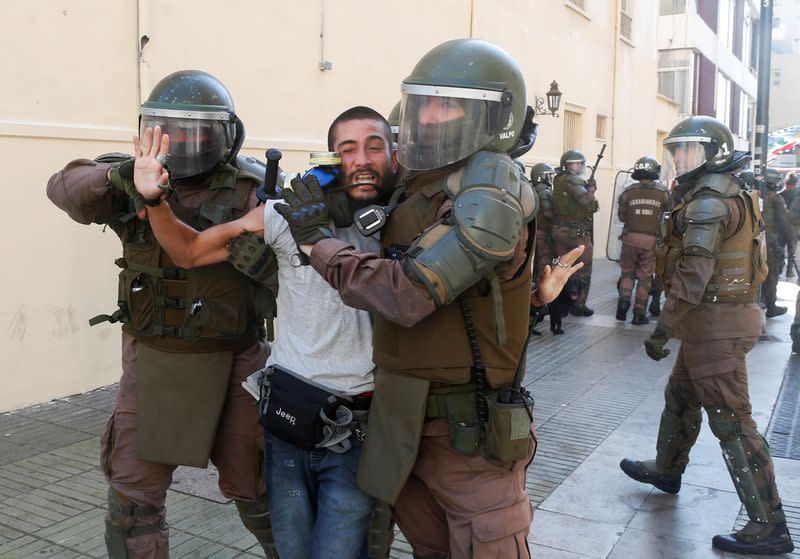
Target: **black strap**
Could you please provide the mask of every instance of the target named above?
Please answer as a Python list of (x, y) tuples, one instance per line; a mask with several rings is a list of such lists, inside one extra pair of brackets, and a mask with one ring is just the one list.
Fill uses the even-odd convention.
[(488, 405), (486, 399), (486, 392), (488, 386), (485, 367), (482, 361), (480, 349), (471, 316), (468, 300), (466, 295), (462, 294), (459, 298), (462, 313), (473, 359), (473, 364), (470, 371), (472, 381), (475, 386), (475, 402), (478, 419), (481, 427), (486, 427), (488, 420)]

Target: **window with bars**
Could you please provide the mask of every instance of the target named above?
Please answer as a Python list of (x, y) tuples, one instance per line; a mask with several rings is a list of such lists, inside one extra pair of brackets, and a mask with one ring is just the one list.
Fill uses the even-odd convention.
[(633, 0), (620, 0), (620, 35), (629, 40), (632, 40), (632, 19), (633, 11), (632, 6)]
[(578, 112), (568, 110), (564, 110), (564, 122), (563, 151), (580, 148), (581, 140), (582, 115)]

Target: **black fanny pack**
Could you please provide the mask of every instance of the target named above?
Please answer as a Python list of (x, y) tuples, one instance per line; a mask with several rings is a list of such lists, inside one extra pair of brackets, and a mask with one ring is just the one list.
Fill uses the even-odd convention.
[(352, 432), (349, 428), (353, 422), (353, 415), (349, 407), (351, 401), (349, 397), (331, 392), (320, 385), (284, 369), (274, 366), (267, 369), (262, 388), (262, 397), (260, 403), (260, 424), (274, 436), (286, 442), (305, 450), (311, 450), (328, 444), (338, 429), (340, 439), (347, 439)]

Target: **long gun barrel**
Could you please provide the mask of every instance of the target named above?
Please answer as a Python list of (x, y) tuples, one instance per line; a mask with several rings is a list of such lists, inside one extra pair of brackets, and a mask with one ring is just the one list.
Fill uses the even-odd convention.
[(592, 169), (588, 182), (591, 182), (594, 178), (600, 162), (604, 156), (604, 152), (608, 144), (603, 144), (601, 149), (597, 157), (595, 164)]

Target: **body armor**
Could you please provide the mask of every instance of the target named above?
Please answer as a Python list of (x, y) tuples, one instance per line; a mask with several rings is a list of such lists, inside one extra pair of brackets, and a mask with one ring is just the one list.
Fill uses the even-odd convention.
[[(726, 198), (735, 198), (741, 210), (742, 220), (733, 236), (721, 240), (719, 248), (714, 252), (716, 266), (702, 299), (703, 303), (752, 303), (757, 300), (759, 287), (766, 276), (766, 263), (765, 242), (762, 219), (756, 192), (739, 190), (733, 195), (723, 196), (719, 189), (701, 187), (689, 193), (672, 211), (662, 225), (663, 239), (656, 250), (656, 270), (664, 285), (667, 294), (671, 287), (671, 280), (684, 249), (684, 231), (678, 231), (676, 227), (676, 218), (687, 210), (687, 205), (703, 201), (703, 197)], [(715, 175), (725, 177), (729, 175)]]
[[(266, 282), (271, 288), (246, 276), (227, 262), (188, 270), (176, 267), (161, 246), (147, 221), (132, 219), (120, 225), (120, 235), (123, 245), (123, 257), (114, 261), (120, 268), (118, 295), (119, 308), (112, 316), (102, 315), (92, 320), (93, 325), (105, 320), (123, 322), (123, 329), (149, 347), (170, 352), (202, 352), (235, 351), (252, 343), (264, 333), (264, 320), (271, 321), (275, 311), (276, 274), (270, 274)], [(200, 188), (208, 189), (208, 197), (197, 210), (180, 205), (179, 193), (169, 199), (170, 206), (178, 218), (198, 230), (239, 218), (247, 212), (250, 194), (256, 185), (254, 181), (237, 179), (237, 169), (225, 164)]]
[(539, 182), (534, 185), (534, 189), (538, 197), (540, 206), (539, 211), (536, 217), (537, 230), (545, 231), (549, 231), (552, 226), (552, 222), (554, 215), (553, 190), (545, 183)]
[(765, 225), (767, 243), (783, 246), (792, 237), (792, 233), (788, 226), (786, 205), (782, 197), (776, 191), (767, 191), (764, 196), (763, 203), (763, 217)]
[(555, 212), (555, 224), (569, 227), (573, 224), (585, 224), (585, 228), (588, 230), (593, 213), (597, 211), (598, 207), (596, 199), (586, 205), (581, 204), (578, 199), (586, 192), (586, 181), (580, 177), (565, 173), (561, 173), (554, 179), (553, 194), (553, 200)]
[[(404, 328), (376, 314), (374, 325), (374, 362), (380, 367), (445, 385), (469, 383), (473, 358), (459, 302), (455, 302), (439, 307), (430, 315), (411, 328)], [(496, 345), (493, 304), (489, 282), (483, 279), (464, 292), (471, 312), (474, 326), (490, 385), (496, 387), (511, 385), (527, 332), (531, 276), (530, 265), (525, 265), (518, 276), (508, 281), (500, 281), (500, 289), (507, 333), (507, 341), (501, 348)], [(409, 247), (420, 232), (438, 221), (438, 212), (447, 197), (444, 190), (446, 176), (432, 181), (429, 175), (418, 179), (426, 182), (395, 209), (383, 232), (382, 253), (390, 257), (400, 256)], [(447, 336), (447, 344), (442, 343), (443, 336)], [(533, 250), (528, 246), (529, 260)], [(531, 233), (529, 243), (534, 239)]]
[(631, 232), (651, 234), (655, 236), (658, 232), (663, 211), (667, 206), (669, 196), (666, 189), (655, 184), (637, 183), (627, 188), (622, 195), (624, 202), (620, 210), (620, 218), (624, 223), (623, 234)]

